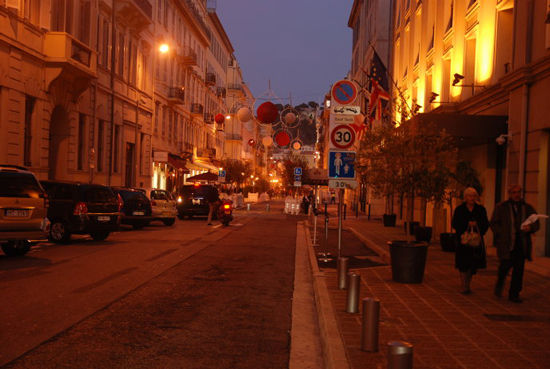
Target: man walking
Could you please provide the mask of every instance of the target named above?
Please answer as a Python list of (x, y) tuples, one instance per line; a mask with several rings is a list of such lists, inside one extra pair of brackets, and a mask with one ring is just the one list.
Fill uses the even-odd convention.
[(219, 203), (219, 194), (217, 188), (213, 187), (208, 187), (208, 191), (206, 195), (206, 199), (208, 203), (209, 207), (209, 211), (208, 215), (207, 222), (208, 225), (212, 225), (211, 221), (214, 214), (214, 210), (215, 212), (218, 207)]
[(535, 232), (539, 229), (539, 224), (538, 220), (530, 225), (521, 225), (531, 214), (536, 214), (535, 209), (530, 205), (524, 202), (522, 198), (522, 188), (518, 185), (513, 185), (508, 188), (509, 200), (500, 203), (496, 206), (491, 219), (491, 228), (494, 234), (494, 244), (497, 249), (497, 254), (500, 262), (497, 281), (495, 287), (494, 292), (497, 297), (501, 296), (505, 280), (510, 269), (512, 269), (512, 275), (509, 293), (509, 300), (516, 303), (522, 302), (519, 295), (522, 288), (525, 259), (531, 260), (532, 247), (531, 234)]

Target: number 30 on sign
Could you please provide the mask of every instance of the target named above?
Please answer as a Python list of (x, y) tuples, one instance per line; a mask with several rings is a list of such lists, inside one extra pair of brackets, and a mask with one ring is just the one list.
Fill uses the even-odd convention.
[(331, 135), (331, 142), (334, 147), (340, 149), (346, 149), (350, 147), (354, 144), (355, 140), (355, 133), (353, 128), (347, 125), (338, 125), (332, 130)]

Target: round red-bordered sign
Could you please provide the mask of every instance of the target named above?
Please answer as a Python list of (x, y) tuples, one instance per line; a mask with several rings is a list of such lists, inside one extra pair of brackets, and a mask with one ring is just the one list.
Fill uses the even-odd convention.
[(356, 85), (353, 81), (347, 80), (340, 80), (334, 84), (331, 90), (331, 94), (335, 102), (342, 105), (347, 105), (353, 103), (357, 97), (358, 89)]
[(350, 147), (354, 144), (355, 140), (355, 132), (353, 128), (347, 125), (338, 125), (332, 130), (331, 135), (331, 142), (334, 147), (341, 149), (346, 149)]

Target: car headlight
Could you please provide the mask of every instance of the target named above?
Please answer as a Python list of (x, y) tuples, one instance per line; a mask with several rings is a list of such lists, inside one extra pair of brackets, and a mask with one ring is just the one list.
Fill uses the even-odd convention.
[(183, 201), (181, 196), (178, 196), (177, 201), (178, 203), (182, 203), (182, 201)]

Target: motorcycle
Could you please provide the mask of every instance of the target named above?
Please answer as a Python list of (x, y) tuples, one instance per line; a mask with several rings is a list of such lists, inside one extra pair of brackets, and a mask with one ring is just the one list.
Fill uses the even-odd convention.
[(222, 199), (220, 206), (218, 207), (217, 216), (218, 220), (225, 226), (228, 226), (229, 224), (233, 219), (232, 212), (233, 208), (231, 200), (224, 199), (223, 201)]

